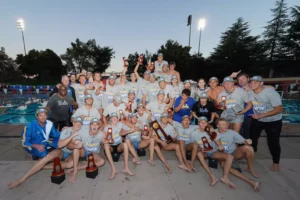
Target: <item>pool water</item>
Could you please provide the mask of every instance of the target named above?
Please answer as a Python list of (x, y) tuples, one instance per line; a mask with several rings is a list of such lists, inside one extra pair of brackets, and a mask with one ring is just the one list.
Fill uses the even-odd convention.
[[(30, 122), (35, 119), (35, 112), (38, 107), (46, 107), (48, 98), (48, 96), (43, 94), (44, 95), (23, 95), (10, 97), (4, 96), (0, 97), (0, 124), (26, 124)], [(284, 99), (282, 100), (283, 106), (283, 121), (290, 123), (300, 123), (300, 100)]]

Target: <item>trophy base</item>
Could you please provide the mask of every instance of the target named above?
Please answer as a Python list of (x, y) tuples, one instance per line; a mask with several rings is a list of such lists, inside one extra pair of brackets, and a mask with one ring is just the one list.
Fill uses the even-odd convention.
[(51, 176), (51, 182), (59, 185), (60, 184), (65, 180), (65, 174), (60, 175), (62, 176)]
[(98, 168), (96, 168), (96, 170), (90, 172), (86, 171), (86, 177), (88, 178), (95, 179), (97, 177), (98, 173)]
[(146, 153), (145, 149), (137, 149), (137, 153), (139, 157), (140, 156), (141, 157), (146, 155)]
[(214, 168), (217, 169), (218, 168), (218, 164), (217, 160), (211, 159), (213, 158), (208, 158), (208, 163), (210, 168)]
[(191, 160), (191, 151), (186, 151), (186, 158), (187, 160)]
[(116, 152), (114, 153), (112, 153), (112, 157), (114, 162), (118, 162), (120, 157), (120, 154)]

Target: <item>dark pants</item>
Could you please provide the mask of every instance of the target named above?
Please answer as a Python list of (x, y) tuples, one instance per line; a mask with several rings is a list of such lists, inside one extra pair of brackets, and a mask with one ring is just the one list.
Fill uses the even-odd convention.
[(249, 139), (250, 137), (251, 131), (252, 117), (250, 116), (245, 116), (244, 119), (243, 126), (242, 124), (241, 134), (245, 139)]
[(257, 149), (258, 140), (261, 134), (262, 130), (266, 130), (265, 131), (267, 135), (267, 141), (270, 152), (272, 156), (273, 162), (274, 164), (278, 164), (280, 160), (281, 147), (280, 146), (280, 135), (282, 127), (282, 120), (275, 121), (271, 122), (261, 122), (257, 120), (253, 119), (252, 122), (252, 129), (251, 133), (252, 145), (256, 153)]
[(63, 127), (68, 126), (68, 127), (72, 126), (69, 120), (65, 121), (55, 121), (52, 119), (48, 119), (51, 121), (52, 121), (54, 126), (57, 131), (61, 131)]

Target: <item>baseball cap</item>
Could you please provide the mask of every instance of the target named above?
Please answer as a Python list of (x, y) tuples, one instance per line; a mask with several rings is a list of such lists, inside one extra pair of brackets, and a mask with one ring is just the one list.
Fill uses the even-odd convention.
[(149, 71), (145, 71), (144, 74), (145, 76), (145, 74), (150, 75), (150, 72)]
[(83, 124), (83, 121), (81, 117), (75, 117), (73, 123), (79, 122), (79, 123)]
[(134, 93), (134, 94), (136, 93), (132, 90), (130, 90), (129, 89), (128, 94)]
[(209, 80), (209, 82), (213, 80), (217, 81), (218, 83), (219, 81), (217, 77), (211, 77)]
[(135, 74), (136, 73), (131, 73), (130, 76), (134, 76)]
[(182, 118), (182, 120), (186, 118), (190, 119), (188, 118), (191, 118), (187, 115), (184, 115)]
[(114, 71), (113, 72), (112, 70), (111, 75), (116, 75), (118, 73)]
[(204, 92), (200, 94), (199, 97), (201, 99), (207, 99), (208, 97), (208, 95)]
[(110, 75), (108, 79), (115, 79), (115, 77), (111, 75), (111, 77)]
[(150, 76), (154, 76), (155, 78), (155, 74), (154, 73), (150, 73)]
[(141, 103), (140, 102), (137, 106), (137, 108), (142, 107), (143, 107), (143, 104)]
[(163, 94), (164, 95), (165, 95), (164, 91), (160, 90), (161, 91), (158, 91), (157, 95)]
[(165, 79), (162, 77), (160, 77), (158, 81), (160, 83), (161, 82), (165, 82)]
[(202, 117), (199, 117), (198, 121), (200, 122), (201, 121), (208, 121), (208, 119), (204, 116), (200, 116)]
[(36, 111), (35, 115), (37, 115), (44, 112), (47, 114), (48, 113), (46, 109), (44, 108), (38, 108)]
[(122, 101), (121, 96), (117, 94), (118, 95), (114, 95), (113, 100), (117, 102), (118, 103), (122, 103)]
[(86, 96), (85, 94), (85, 99), (93, 99), (92, 95), (91, 94), (87, 94)]
[(263, 82), (263, 78), (260, 76), (254, 76), (250, 78), (250, 81), (254, 81)]
[(130, 113), (128, 117), (130, 118), (135, 117), (137, 117), (137, 114), (135, 113)]
[(93, 118), (90, 122), (90, 124), (94, 123), (98, 123), (99, 125), (99, 120), (97, 118)]
[(164, 114), (163, 112), (160, 116), (160, 118), (168, 117), (168, 114), (164, 112)]
[(190, 80), (186, 80), (185, 79), (184, 84), (188, 83), (192, 83), (191, 82)]
[(161, 53), (159, 53), (158, 56), (162, 56), (163, 58), (163, 54)]
[(111, 118), (114, 117), (118, 118), (118, 114), (116, 112), (112, 112), (110, 115)]
[(223, 83), (228, 82), (234, 82), (233, 78), (229, 76), (228, 76), (223, 79)]
[(92, 74), (92, 72), (88, 71), (87, 74)]
[(173, 75), (171, 78), (171, 80), (176, 79), (178, 79), (177, 76)]

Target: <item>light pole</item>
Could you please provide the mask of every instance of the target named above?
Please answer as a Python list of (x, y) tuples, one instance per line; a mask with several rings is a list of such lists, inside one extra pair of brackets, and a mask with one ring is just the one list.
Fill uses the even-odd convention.
[(200, 51), (201, 37), (202, 30), (204, 30), (206, 24), (206, 20), (203, 18), (201, 18), (198, 23), (198, 27), (200, 31), (199, 38), (198, 53), (198, 57), (200, 57)]
[(24, 33), (23, 32), (25, 28), (24, 20), (22, 19), (18, 19), (17, 22), (17, 26), (18, 30), (20, 30), (22, 34), (23, 43), (25, 56), (26, 56), (26, 49), (25, 44)]

